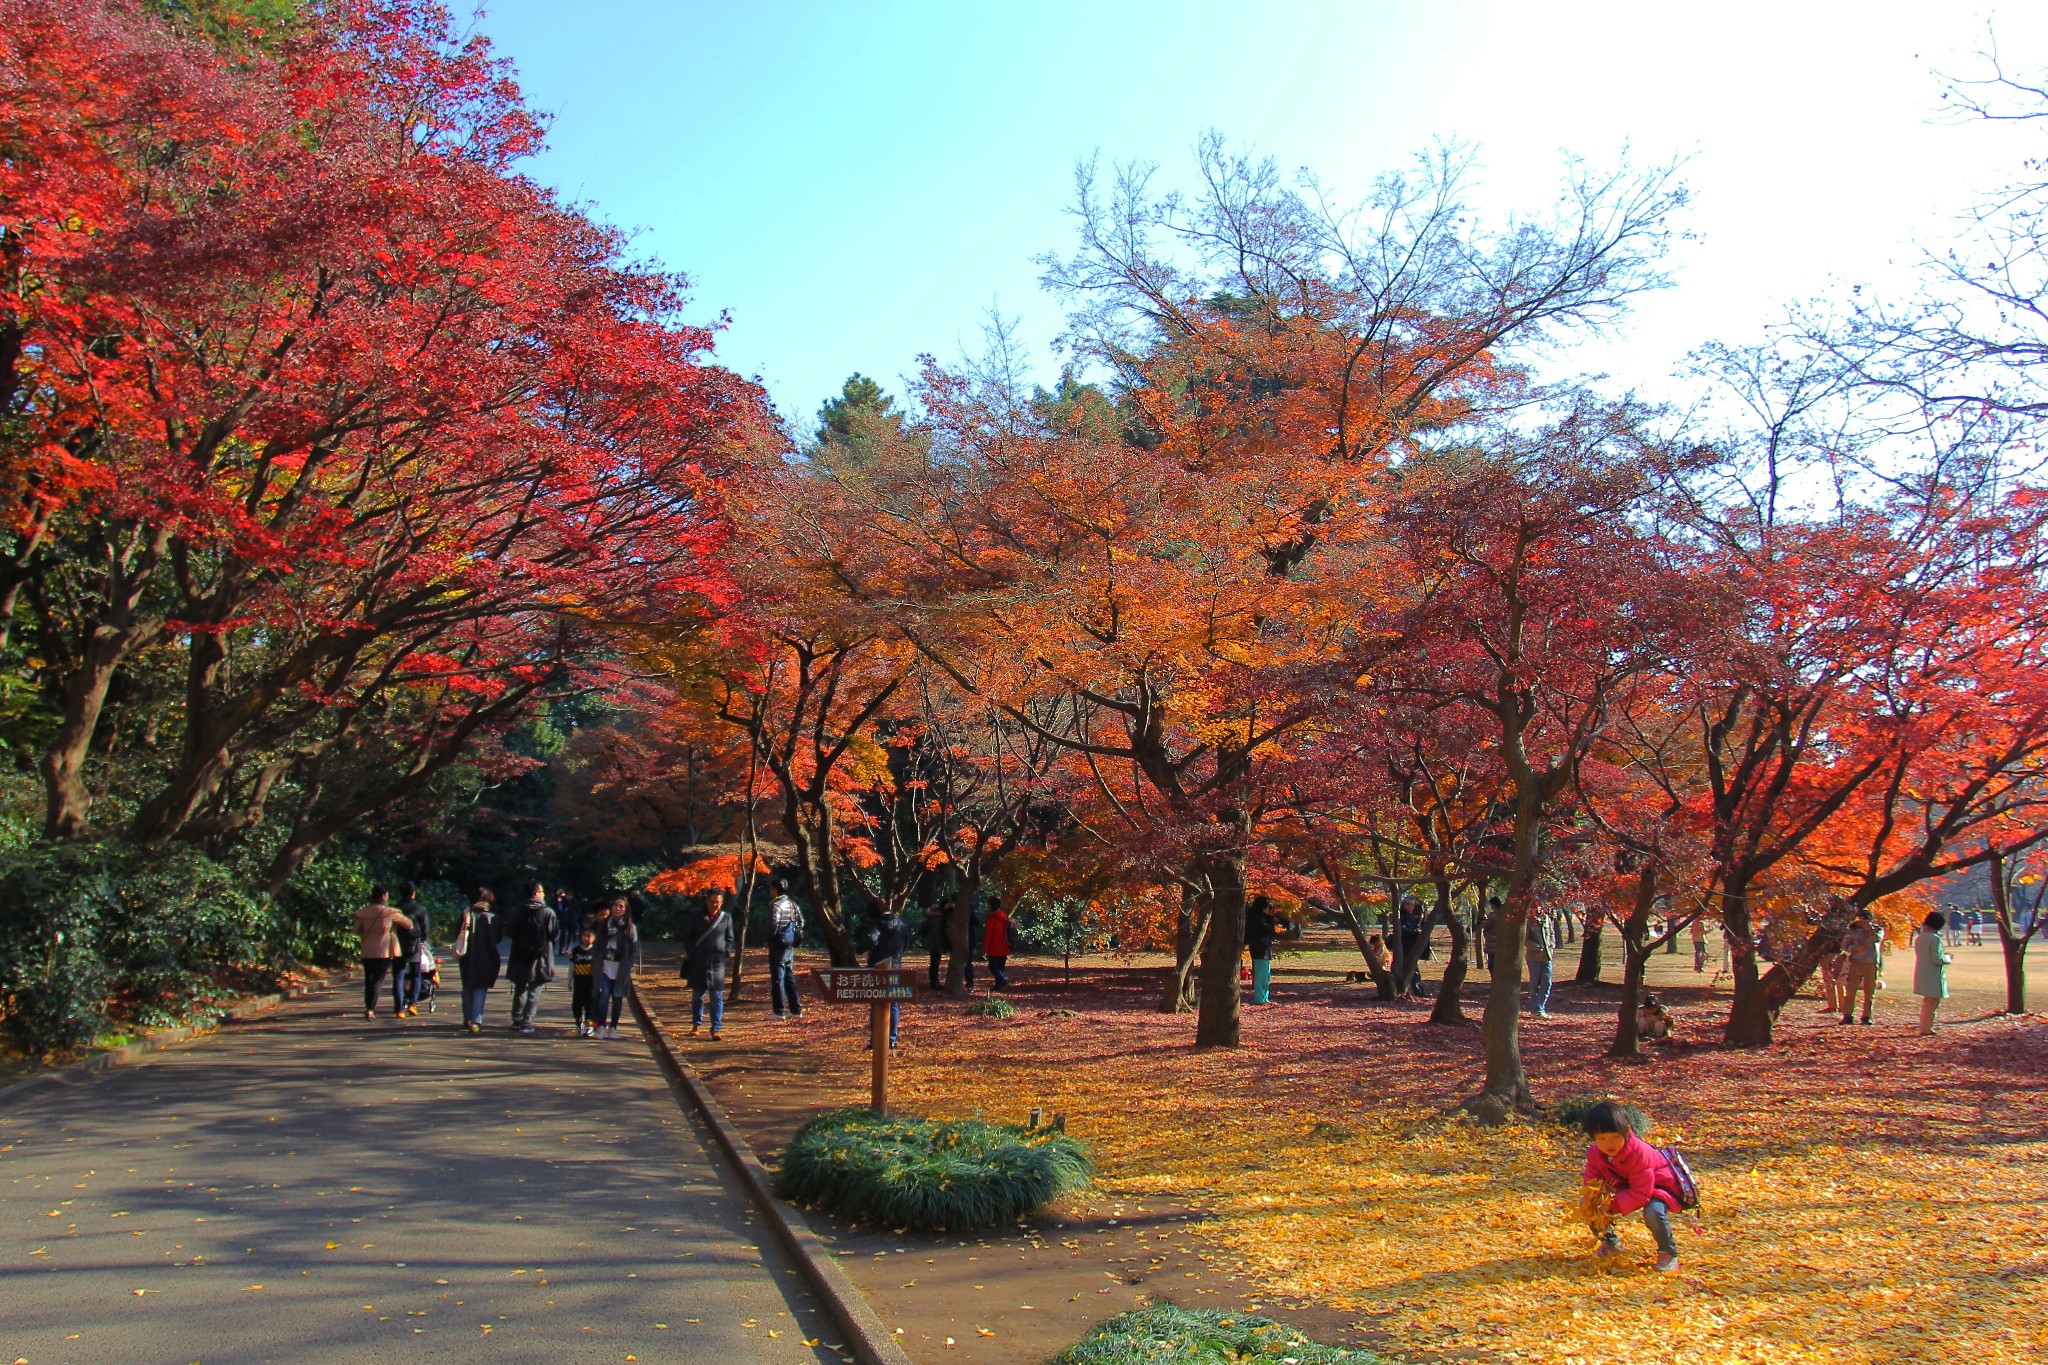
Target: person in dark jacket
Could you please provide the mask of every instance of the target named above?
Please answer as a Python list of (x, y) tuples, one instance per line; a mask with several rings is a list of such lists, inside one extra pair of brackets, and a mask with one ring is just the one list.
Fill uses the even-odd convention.
[(457, 936), (460, 947), (458, 960), (462, 990), (464, 1027), (472, 1034), (481, 1033), (487, 993), (498, 981), (502, 965), (500, 948), (504, 935), (502, 920), (495, 910), (495, 894), (488, 887), (479, 890), (474, 901), (464, 913)]
[(432, 946), (430, 911), (419, 901), (415, 884), (408, 882), (401, 887), (400, 911), (411, 923), (411, 930), (399, 930), (402, 965), (394, 977), (394, 1003), (401, 1014), (417, 1017), (423, 976), (419, 956), (421, 945)]
[(602, 921), (594, 925), (599, 952), (596, 959), (591, 1020), (593, 1035), (617, 1040), (619, 1016), (630, 987), (632, 969), (641, 961), (640, 935), (630, 915), (627, 896), (616, 896), (601, 911)]
[(1426, 920), (1421, 900), (1411, 893), (1400, 902), (1398, 927), (1405, 980), (1396, 988), (1408, 993), (1419, 993), (1421, 982), (1420, 955), (1425, 942)]
[[(884, 966), (900, 969), (903, 957), (910, 947), (910, 936), (908, 928), (892, 906), (884, 904), (866, 937), (869, 951), (867, 965), (871, 967)], [(901, 1005), (893, 1000), (890, 1004), (890, 1047), (897, 1046), (900, 1025)]]
[(525, 903), (508, 915), (505, 930), (510, 947), (506, 973), (513, 985), (511, 1027), (516, 1031), (529, 1036), (535, 1032), (534, 1022), (541, 990), (554, 977), (553, 951), (557, 927), (542, 885), (534, 882)]
[(692, 992), (692, 1034), (703, 1025), (707, 998), (710, 1006), (711, 1038), (722, 1038), (724, 995), (730, 957), (736, 949), (736, 926), (724, 906), (725, 896), (722, 890), (712, 889), (704, 892), (704, 910), (685, 930), (685, 952), (684, 971)]
[(558, 888), (555, 907), (557, 926), (556, 951), (566, 958), (578, 942), (586, 918), (580, 902), (564, 889)]
[(1253, 1003), (1261, 1005), (1271, 1004), (1271, 960), (1277, 927), (1268, 896), (1258, 895), (1250, 902), (1245, 912), (1245, 941), (1251, 957), (1253, 972)]
[(922, 937), (929, 959), (928, 981), (931, 990), (937, 992), (944, 988), (944, 965), (945, 957), (950, 948), (950, 925), (951, 903), (949, 898), (928, 908), (923, 923)]

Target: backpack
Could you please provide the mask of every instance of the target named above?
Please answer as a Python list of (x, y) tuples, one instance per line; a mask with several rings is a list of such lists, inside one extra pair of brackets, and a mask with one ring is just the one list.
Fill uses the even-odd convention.
[(1698, 1208), (1700, 1202), (1697, 1181), (1687, 1162), (1676, 1147), (1663, 1147), (1657, 1149), (1666, 1160), (1671, 1171), (1679, 1194), (1680, 1210), (1693, 1210)]
[(538, 957), (547, 955), (551, 947), (542, 918), (542, 910), (528, 905), (520, 914), (513, 931), (515, 945), (526, 955)]
[(777, 926), (775, 933), (775, 940), (778, 945), (787, 948), (794, 948), (799, 943), (802, 927), (799, 920), (793, 918)]

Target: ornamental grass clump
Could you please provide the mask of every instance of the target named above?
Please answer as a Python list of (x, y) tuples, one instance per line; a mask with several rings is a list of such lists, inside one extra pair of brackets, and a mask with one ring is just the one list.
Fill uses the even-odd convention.
[(1002, 1019), (1013, 1017), (1019, 1012), (1010, 1002), (998, 996), (989, 995), (977, 999), (968, 1006), (968, 1012), (974, 1015)]
[(1385, 1365), (1381, 1357), (1367, 1351), (1318, 1344), (1288, 1325), (1261, 1317), (1210, 1310), (1189, 1310), (1168, 1305), (1129, 1312), (1099, 1323), (1083, 1341), (1056, 1355), (1048, 1365), (1251, 1365), (1256, 1362), (1293, 1365)]
[[(1551, 1110), (1551, 1116), (1558, 1124), (1578, 1129), (1594, 1105), (1602, 1102), (1602, 1096), (1573, 1096), (1560, 1101)], [(1623, 1116), (1638, 1137), (1648, 1137), (1651, 1119), (1644, 1110), (1634, 1104), (1618, 1102)]]
[(847, 1108), (814, 1118), (797, 1131), (781, 1160), (781, 1185), (788, 1198), (849, 1220), (922, 1231), (972, 1231), (1008, 1222), (1060, 1195), (1084, 1188), (1094, 1166), (1083, 1143), (1054, 1129), (1032, 1130), (974, 1120), (943, 1122), (923, 1118), (879, 1115), (868, 1109)]

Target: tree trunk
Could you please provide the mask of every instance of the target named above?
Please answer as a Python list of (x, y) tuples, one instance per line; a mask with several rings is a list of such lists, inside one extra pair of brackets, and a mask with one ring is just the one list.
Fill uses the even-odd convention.
[[(1655, 862), (1646, 860), (1639, 871), (1636, 895), (1621, 935), (1624, 947), (1624, 980), (1615, 1040), (1607, 1055), (1618, 1058), (1635, 1058), (1638, 1054), (1638, 1014), (1649, 949), (1644, 947), (1656, 894)], [(1589, 910), (1589, 941), (1597, 931), (1593, 926), (1593, 912)]]
[(1578, 964), (1574, 980), (1576, 984), (1587, 985), (1600, 983), (1603, 964), (1602, 955), (1605, 908), (1597, 905), (1588, 907), (1585, 913), (1585, 927)]
[[(1850, 903), (1836, 898), (1795, 956), (1772, 966), (1754, 985), (1746, 1014), (1740, 988), (1743, 942), (1737, 942), (1738, 998), (1728, 1024), (1727, 1041), (1736, 1046), (1766, 1046), (1772, 1041), (1773, 1025), (1780, 1010), (1796, 996), (1810, 978), (1824, 955), (1838, 950), (1842, 934), (1854, 910)], [(1749, 959), (1751, 974), (1755, 973), (1754, 956)], [(1743, 1027), (1742, 1037), (1737, 1036), (1738, 1022)]]
[(1196, 1005), (1193, 974), (1198, 954), (1207, 936), (1209, 921), (1205, 906), (1185, 887), (1181, 888), (1182, 901), (1176, 924), (1176, 949), (1174, 966), (1169, 969), (1163, 984), (1159, 1012), (1171, 1014), (1190, 1012)]
[(1735, 879), (1725, 882), (1722, 894), (1722, 919), (1731, 947), (1733, 962), (1734, 996), (1724, 1031), (1725, 1041), (1734, 1046), (1767, 1046), (1772, 1042), (1776, 1010), (1769, 1005), (1759, 975), (1752, 939), (1746, 880)]
[(785, 826), (796, 847), (801, 888), (818, 912), (819, 924), (833, 967), (859, 966), (858, 957), (846, 920), (837, 873), (834, 832), (830, 810), (820, 798), (807, 812), (800, 807), (797, 796), (789, 795), (785, 802)]
[(2004, 1012), (2011, 1015), (2021, 1015), (2027, 1013), (2027, 994), (2025, 957), (2031, 936), (2016, 936), (2008, 932), (2004, 924), (1999, 924), (2006, 988), (2006, 1001)]
[(63, 715), (56, 734), (39, 763), (45, 791), (45, 837), (54, 841), (83, 838), (90, 832), (89, 819), (91, 796), (84, 779), (85, 761), (115, 672), (126, 652), (124, 639), (118, 632), (97, 629), (85, 648), (83, 661), (63, 680)]
[(971, 941), (972, 916), (979, 889), (979, 877), (971, 872), (955, 896), (948, 918), (947, 930), (951, 949), (946, 976), (946, 993), (953, 998), (965, 998), (971, 993), (966, 978), (968, 965), (972, 958), (974, 946)]
[(2007, 997), (2004, 1013), (2018, 1016), (2027, 1012), (2025, 956), (2032, 938), (2038, 927), (2041, 912), (2037, 905), (2025, 934), (2018, 933), (2012, 914), (2010, 888), (2006, 880), (2003, 854), (1995, 851), (1989, 864), (1995, 925), (1999, 934), (2002, 953)]
[(1450, 953), (1429, 1020), (1433, 1024), (1463, 1024), (1468, 1022), (1462, 1012), (1460, 994), (1467, 972), (1467, 932), (1453, 902), (1449, 881), (1440, 879), (1436, 884), (1437, 900), (1436, 914), (1441, 916), (1448, 927), (1451, 938)]
[(1201, 954), (1200, 992), (1196, 1036), (1196, 1047), (1237, 1047), (1240, 1040), (1240, 960), (1244, 946), (1245, 884), (1243, 863), (1234, 855), (1221, 855), (1204, 860), (1203, 875), (1195, 884), (1207, 886), (1208, 922), (1206, 938)]

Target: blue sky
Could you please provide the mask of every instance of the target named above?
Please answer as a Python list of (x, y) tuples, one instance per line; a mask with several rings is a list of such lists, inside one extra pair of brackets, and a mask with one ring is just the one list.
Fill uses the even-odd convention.
[(1374, 175), (1440, 135), (1477, 143), (1486, 168), (1477, 200), (1496, 211), (1547, 205), (1564, 151), (1607, 161), (1627, 146), (1639, 161), (1685, 155), (1695, 198), (1675, 260), (1679, 286), (1645, 303), (1625, 330), (1552, 361), (1656, 393), (1686, 350), (1708, 339), (1749, 340), (1790, 301), (1856, 282), (1898, 288), (1918, 243), (1935, 244), (1974, 192), (2011, 174), (2025, 129), (1955, 126), (1937, 118), (1938, 71), (1970, 71), (1991, 17), (2009, 64), (2048, 67), (2048, 8), (1929, 3), (1651, 5), (1287, 0), (1068, 3), (586, 0), (498, 0), (480, 25), (517, 65), (531, 103), (555, 116), (550, 148), (531, 170), (603, 219), (635, 232), (638, 249), (691, 276), (698, 316), (731, 315), (721, 358), (766, 382), (782, 409), (807, 429), (816, 406), (856, 369), (900, 392), (921, 351), (950, 361), (974, 346), (991, 305), (1016, 318), (1048, 375), (1059, 308), (1038, 290), (1036, 254), (1067, 249), (1075, 160), (1150, 160), (1182, 179), (1195, 141), (1209, 127), (1362, 194)]

